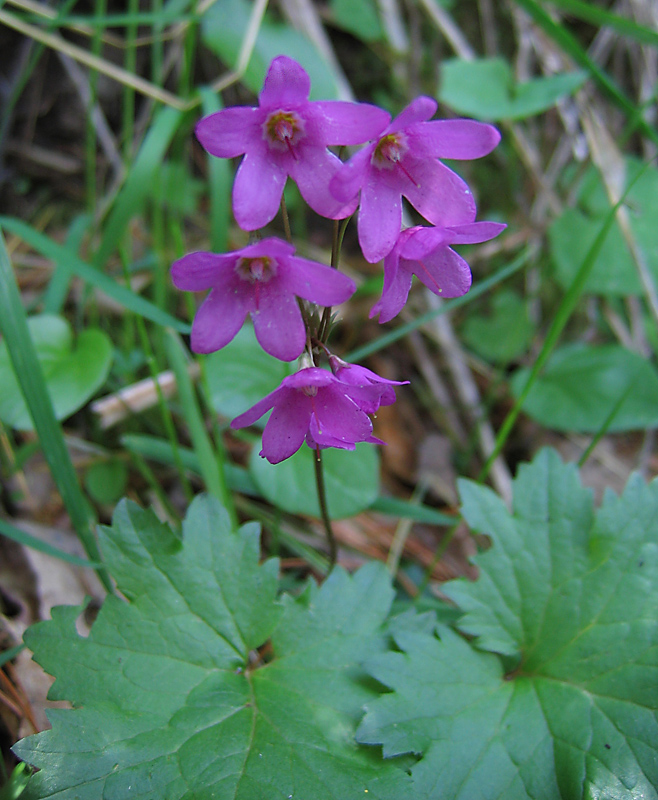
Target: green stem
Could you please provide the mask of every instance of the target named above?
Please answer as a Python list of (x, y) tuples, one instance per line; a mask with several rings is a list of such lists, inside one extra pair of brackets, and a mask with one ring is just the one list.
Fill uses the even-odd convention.
[(293, 244), (293, 241), (291, 229), (289, 216), (285, 199), (282, 194), (281, 205), (282, 218), (286, 240), (291, 244)]
[(324, 478), (322, 456), (320, 447), (316, 445), (316, 457), (314, 460), (315, 473), (318, 499), (322, 519), (329, 546), (329, 570), (328, 574), (330, 574), (336, 564), (337, 556), (337, 546), (330, 520), (327, 505)]
[[(340, 260), (343, 238), (351, 217), (348, 217), (342, 221), (334, 220), (333, 232), (331, 262), (331, 268), (338, 269)], [(329, 333), (329, 327), (332, 309), (331, 307), (326, 307), (323, 314), (318, 330), (317, 337), (321, 342), (326, 343)]]

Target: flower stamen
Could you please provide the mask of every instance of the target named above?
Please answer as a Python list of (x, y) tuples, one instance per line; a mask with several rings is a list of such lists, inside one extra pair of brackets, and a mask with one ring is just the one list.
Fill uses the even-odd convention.
[(277, 273), (277, 263), (275, 259), (267, 256), (252, 258), (239, 258), (236, 264), (235, 271), (239, 277), (252, 284), (256, 284), (256, 288), (259, 283), (268, 283)]
[(305, 136), (304, 122), (296, 113), (288, 111), (278, 111), (270, 114), (263, 124), (263, 134), (270, 147), (279, 151), (287, 150), (294, 159), (299, 160), (294, 148)]

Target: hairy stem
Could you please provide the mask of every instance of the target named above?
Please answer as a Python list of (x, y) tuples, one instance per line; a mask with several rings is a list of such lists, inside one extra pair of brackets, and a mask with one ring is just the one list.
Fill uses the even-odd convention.
[(314, 460), (315, 472), (318, 500), (322, 519), (329, 546), (329, 569), (328, 574), (330, 574), (336, 564), (337, 556), (337, 547), (328, 512), (324, 480), (322, 456), (320, 447), (316, 445), (316, 456)]

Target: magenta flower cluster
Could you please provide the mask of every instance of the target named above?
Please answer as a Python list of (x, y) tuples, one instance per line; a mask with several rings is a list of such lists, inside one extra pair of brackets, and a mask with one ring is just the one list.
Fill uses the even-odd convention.
[[(505, 225), (475, 221), (476, 205), (467, 184), (439, 159), (473, 159), (489, 154), (501, 138), (493, 126), (469, 120), (431, 120), (438, 106), (430, 97), (419, 97), (392, 120), (387, 112), (370, 104), (335, 101), (309, 101), (310, 78), (296, 60), (280, 55), (270, 64), (257, 107), (230, 107), (201, 119), (195, 133), (207, 152), (221, 158), (242, 157), (233, 186), (233, 213), (240, 228), (256, 232), (276, 217), (288, 176), (295, 181), (306, 203), (321, 216), (336, 220), (349, 217), (358, 209), (358, 240), (368, 262), (384, 261), (383, 295), (370, 311), (383, 323), (395, 317), (406, 303), (414, 274), (431, 291), (447, 299), (467, 293), (471, 282), (470, 268), (450, 245), (486, 241), (498, 235)], [(234, 428), (248, 426), (272, 409), (264, 431), (261, 455), (275, 464), (293, 455), (305, 440), (310, 447), (353, 449), (357, 441), (377, 442), (369, 415), (395, 400), (394, 384), (368, 370), (328, 355), (331, 372), (317, 367), (317, 353), (328, 352), (325, 341), (316, 341), (302, 313), (303, 301), (325, 308), (345, 303), (356, 289), (352, 280), (334, 268), (295, 255), (294, 246), (275, 237), (266, 237), (230, 254), (190, 253), (172, 265), (173, 284), (190, 292), (211, 289), (193, 321), (191, 346), (195, 352), (208, 353), (222, 348), (234, 338), (249, 313), (261, 347), (279, 360), (292, 361), (307, 352), (306, 365), (288, 378), (274, 391), (231, 423)], [(401, 230), (403, 196), (431, 225)], [(342, 162), (329, 148), (365, 144), (347, 162)]]

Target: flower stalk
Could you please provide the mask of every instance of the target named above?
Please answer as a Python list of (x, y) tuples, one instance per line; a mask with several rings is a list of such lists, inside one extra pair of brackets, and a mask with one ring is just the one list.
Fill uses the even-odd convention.
[(315, 476), (319, 508), (329, 547), (329, 569), (327, 574), (331, 573), (337, 561), (337, 545), (328, 511), (323, 469), (322, 452), (318, 444), (316, 445), (314, 463)]

